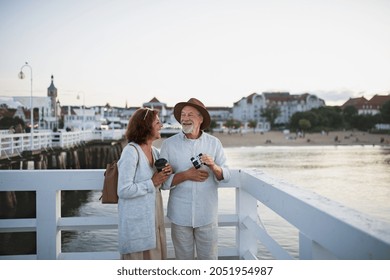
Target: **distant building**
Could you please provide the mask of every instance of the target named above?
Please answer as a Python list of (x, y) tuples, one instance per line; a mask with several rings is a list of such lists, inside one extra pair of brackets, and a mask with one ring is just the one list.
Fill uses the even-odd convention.
[[(153, 99), (148, 102), (144, 103), (143, 102), (143, 107), (147, 107), (157, 109), (160, 111), (160, 120), (164, 123), (175, 125), (179, 124), (175, 118), (174, 119), (173, 111), (174, 107), (169, 107), (164, 103), (160, 102), (155, 96)], [(210, 115), (211, 119), (217, 121), (225, 121), (232, 117), (232, 112), (231, 107), (210, 107), (206, 106)]]
[(62, 110), (64, 121), (64, 128), (72, 131), (91, 130), (100, 129), (102, 124), (107, 124), (99, 119), (100, 115), (97, 115), (94, 109), (90, 109), (86, 108), (71, 106), (64, 106)]
[(364, 108), (366, 113), (368, 114), (375, 115), (380, 113), (380, 110), (383, 105), (387, 102), (390, 101), (390, 94), (388, 95), (375, 95), (366, 103)]
[[(43, 129), (53, 129), (59, 127), (59, 122), (63, 117), (64, 123), (64, 129), (68, 127), (74, 130), (91, 129), (100, 129), (104, 126), (111, 128), (126, 128), (130, 117), (140, 107), (128, 107), (127, 100), (125, 107), (111, 107), (108, 103), (104, 106), (93, 106), (89, 108), (83, 108), (83, 106), (67, 106), (61, 107), (58, 98), (58, 91), (54, 84), (54, 78), (52, 74), (50, 85), (47, 89), (47, 96), (33, 96), (32, 100), (34, 111), (34, 126)], [(253, 93), (235, 102), (232, 107), (210, 107), (206, 105), (212, 120), (216, 122), (219, 129), (225, 129), (224, 125), (227, 120), (232, 119), (240, 121), (246, 130), (253, 121), (257, 123), (256, 131), (266, 131), (270, 129), (270, 125), (262, 114), (267, 108), (274, 107), (278, 108), (280, 112), (274, 123), (279, 124), (287, 124), (293, 114), (325, 106), (325, 102), (316, 96), (308, 93), (292, 95), (288, 92), (264, 92), (260, 94)], [(14, 97), (0, 97), (0, 118), (3, 116), (20, 117), (28, 126), (30, 121), (30, 96), (18, 96)], [(378, 114), (384, 103), (390, 100), (390, 95), (376, 95), (369, 100), (363, 97), (349, 99), (340, 107), (343, 109), (349, 106), (355, 107), (359, 114)], [(159, 116), (161, 121), (166, 124), (175, 126), (179, 125), (173, 115), (173, 108), (158, 99), (154, 96), (150, 101), (143, 103), (142, 106), (156, 109), (160, 112)]]
[(47, 90), (47, 94), (49, 102), (49, 107), (45, 109), (47, 110), (44, 120), (44, 122), (45, 122), (43, 126), (44, 128), (52, 130), (59, 127), (59, 120), (61, 117), (61, 110), (60, 103), (57, 98), (58, 94), (57, 89), (54, 85), (54, 77), (55, 76), (51, 75), (51, 83)]
[(19, 101), (15, 101), (13, 97), (1, 97), (0, 95), (0, 119), (4, 117), (14, 118), (18, 118), (24, 121), (24, 123), (27, 119), (27, 114), (26, 116), (27, 111)]
[[(9, 109), (16, 109), (15, 113), (12, 117), (18, 117), (24, 121), (27, 126), (30, 126), (31, 107), (30, 104), (31, 96), (15, 96), (13, 97), (0, 97), (0, 105)], [(32, 101), (34, 115), (33, 117), (34, 127), (42, 129), (48, 129), (50, 124), (47, 121), (50, 116), (51, 108), (51, 102), (49, 97), (33, 96)]]
[(388, 101), (390, 101), (390, 94), (388, 95), (375, 95), (369, 100), (368, 101), (365, 97), (351, 98), (347, 101), (341, 106), (341, 109), (344, 109), (350, 106), (355, 107), (358, 112), (359, 115), (375, 115), (380, 113), (380, 110), (383, 105)]
[(143, 103), (143, 107), (145, 107), (155, 109), (159, 111), (159, 117), (162, 123), (168, 123), (172, 122), (171, 115), (171, 110), (168, 109), (166, 103), (161, 102), (155, 97), (148, 102)]
[[(47, 96), (32, 96), (32, 105), (34, 113), (33, 119), (34, 127), (41, 129), (53, 129), (54, 127), (58, 127), (58, 119), (60, 115), (60, 109), (59, 102), (57, 102), (57, 90), (54, 85), (53, 80), (53, 76), (51, 76), (51, 84), (48, 89)], [(28, 126), (30, 125), (31, 107), (30, 103), (31, 99), (31, 96), (17, 96), (13, 97), (0, 97), (0, 103), (5, 104), (9, 108), (13, 108), (17, 109), (15, 113), (14, 117), (18, 117), (22, 119)]]
[(57, 108), (56, 109), (57, 99), (57, 89), (54, 85), (54, 77), (55, 76), (51, 75), (51, 83), (47, 90), (47, 95), (50, 99), (51, 103), (49, 115), (52, 116), (56, 116)]
[(253, 121), (262, 124), (266, 127), (267, 120), (261, 116), (264, 110), (272, 106), (276, 107), (280, 110), (280, 114), (275, 121), (276, 124), (284, 124), (288, 123), (292, 115), (297, 112), (303, 112), (308, 111), (314, 108), (325, 106), (324, 100), (320, 99), (316, 96), (307, 93), (298, 95), (292, 95), (288, 92), (264, 92), (261, 94), (254, 93), (238, 101), (233, 104), (233, 118), (240, 121), (245, 122)]
[(346, 108), (351, 106), (355, 108), (358, 112), (358, 114), (365, 114), (365, 104), (369, 101), (364, 97), (360, 97), (356, 98), (351, 98), (344, 103), (340, 108), (343, 110)]
[(209, 113), (212, 120), (219, 121), (225, 121), (232, 118), (232, 108), (230, 107), (207, 107)]

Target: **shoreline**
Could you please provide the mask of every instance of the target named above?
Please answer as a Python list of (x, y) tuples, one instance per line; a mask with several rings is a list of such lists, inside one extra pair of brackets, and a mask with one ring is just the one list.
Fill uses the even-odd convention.
[[(271, 132), (259, 133), (250, 132), (242, 134), (238, 133), (233, 134), (221, 133), (213, 133), (212, 135), (218, 138), (224, 147), (243, 147), (266, 146), (313, 146), (348, 145), (353, 145), (390, 146), (390, 134), (372, 134), (364, 132), (344, 131), (334, 131), (327, 133), (307, 133), (303, 136), (296, 135), (295, 133), (285, 134), (283, 132), (275, 131), (269, 131)], [(166, 137), (155, 141), (153, 145), (160, 149), (162, 143)]]

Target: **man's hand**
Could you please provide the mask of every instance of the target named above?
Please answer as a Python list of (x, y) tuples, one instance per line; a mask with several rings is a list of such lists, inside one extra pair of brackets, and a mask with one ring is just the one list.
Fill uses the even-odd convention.
[(190, 180), (198, 182), (203, 182), (209, 177), (209, 173), (205, 170), (200, 169), (196, 169), (194, 166), (186, 171), (189, 180)]
[(202, 162), (211, 169), (214, 174), (218, 180), (222, 180), (223, 178), (223, 172), (222, 168), (217, 165), (214, 161), (214, 159), (210, 156), (206, 154), (203, 154), (201, 157)]

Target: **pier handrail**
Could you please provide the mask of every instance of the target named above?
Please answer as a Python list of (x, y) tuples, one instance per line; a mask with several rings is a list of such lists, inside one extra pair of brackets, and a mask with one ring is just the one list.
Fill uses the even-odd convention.
[[(269, 208), (296, 228), (299, 233), (299, 259), (390, 259), (390, 225), (348, 208), (314, 193), (273, 178), (255, 169), (236, 170), (232, 171), (232, 179), (228, 184), (221, 184), (221, 188), (235, 188), (235, 214), (219, 214), (219, 227), (236, 227), (236, 238), (234, 248), (218, 248), (221, 257), (233, 257), (241, 259), (256, 259), (259, 240), (276, 259), (295, 259), (289, 252), (273, 238), (259, 220), (257, 208), (260, 203)], [(61, 230), (114, 229), (118, 227), (116, 217), (61, 217), (61, 191), (78, 190), (102, 190), (103, 170), (0, 170), (0, 191), (36, 191), (36, 218), (16, 219), (0, 219), (0, 232), (23, 232), (36, 231), (37, 255), (24, 255), (0, 256), (0, 259), (119, 259), (119, 252), (61, 252)]]
[(114, 129), (110, 130), (95, 130), (60, 132), (43, 131), (35, 130), (33, 134), (33, 140), (31, 141), (31, 133), (18, 133), (14, 134), (8, 133), (0, 133), (0, 158), (7, 157), (11, 157), (16, 155), (20, 155), (25, 151), (31, 151), (44, 149), (57, 147), (66, 148), (72, 147), (81, 143), (96, 140), (119, 140), (123, 137), (125, 130), (123, 129)]

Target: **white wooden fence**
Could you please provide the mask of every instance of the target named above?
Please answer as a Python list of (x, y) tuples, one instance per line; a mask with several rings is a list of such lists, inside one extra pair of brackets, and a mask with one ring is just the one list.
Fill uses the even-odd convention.
[[(236, 236), (233, 247), (219, 247), (219, 257), (231, 257), (241, 259), (256, 259), (258, 248), (258, 242), (265, 246), (276, 259), (289, 259), (293, 258), (267, 231), (258, 221), (257, 207), (260, 203), (269, 208), (296, 228), (299, 233), (299, 259), (390, 259), (390, 225), (370, 218), (363, 214), (347, 208), (335, 202), (313, 193), (270, 177), (257, 170), (232, 170), (232, 179), (228, 184), (221, 184), (221, 188), (235, 188), (235, 214), (219, 215), (219, 225), (222, 231), (224, 227), (236, 227)], [(116, 217), (61, 217), (61, 191), (76, 190), (101, 190), (104, 170), (0, 170), (0, 191), (36, 191), (36, 218), (20, 219), (0, 219), (0, 232), (25, 232), (36, 231), (37, 251), (36, 255), (22, 255), (0, 256), (1, 259), (119, 259), (118, 251), (107, 252), (61, 252), (61, 231), (67, 230), (114, 229), (118, 227)]]

